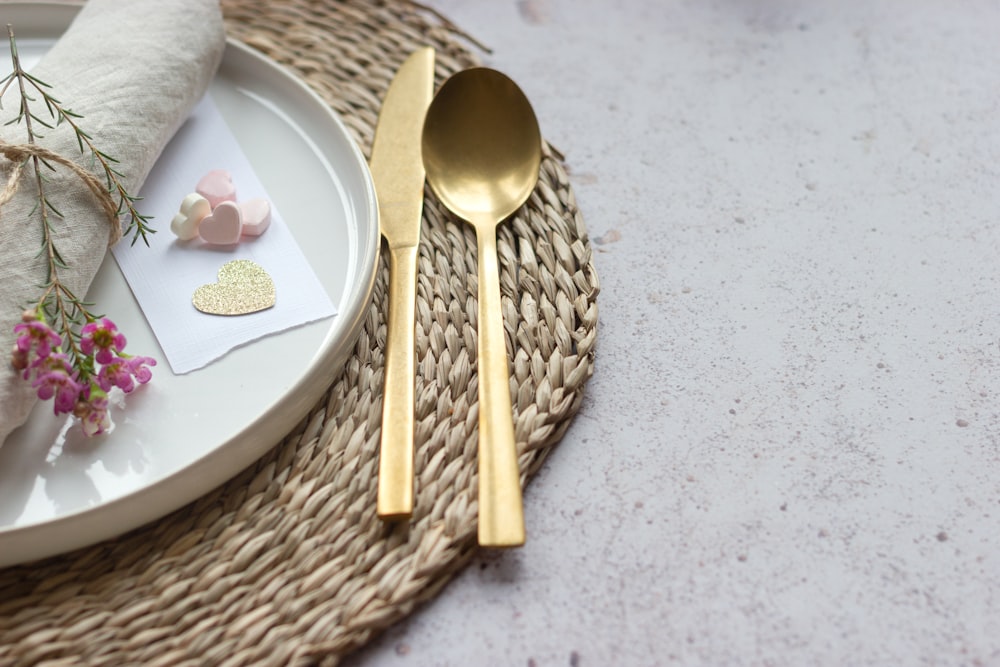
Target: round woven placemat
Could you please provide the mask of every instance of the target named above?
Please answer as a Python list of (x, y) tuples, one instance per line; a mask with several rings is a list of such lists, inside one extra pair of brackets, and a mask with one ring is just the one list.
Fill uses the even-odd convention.
[[(417, 306), (416, 507), (411, 523), (387, 527), (375, 515), (388, 267), (383, 254), (373, 302), (352, 356), (307, 418), (265, 457), (225, 485), (171, 515), (117, 539), (39, 562), (0, 570), (0, 664), (332, 664), (432, 596), (475, 553), (477, 504), (476, 245), (472, 230), (446, 212), (428, 193), (420, 252)], [(522, 482), (537, 469), (548, 450), (561, 438), (581, 402), (584, 385), (593, 372), (598, 283), (584, 226), (559, 155), (547, 145), (539, 184), (527, 205), (498, 232), (505, 324), (514, 361), (511, 381)], [(227, 29), (234, 36), (293, 69), (338, 111), (365, 152), (370, 146), (379, 104), (397, 67), (414, 48), (429, 44), (437, 49), (436, 84), (452, 73), (477, 63), (474, 42), (433, 10), (407, 2), (321, 2), (306, 0), (223, 0)]]

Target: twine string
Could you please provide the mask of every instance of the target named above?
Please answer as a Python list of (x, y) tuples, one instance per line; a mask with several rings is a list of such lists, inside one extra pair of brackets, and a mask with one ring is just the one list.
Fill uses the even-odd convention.
[(108, 243), (109, 247), (115, 244), (122, 236), (121, 226), (119, 221), (118, 208), (110, 192), (99, 178), (73, 161), (55, 152), (33, 143), (11, 144), (0, 139), (0, 153), (15, 165), (8, 176), (6, 184), (0, 194), (0, 207), (10, 201), (18, 189), (19, 182), (28, 158), (35, 157), (45, 161), (59, 164), (67, 168), (80, 178), (96, 199), (107, 219), (110, 227)]

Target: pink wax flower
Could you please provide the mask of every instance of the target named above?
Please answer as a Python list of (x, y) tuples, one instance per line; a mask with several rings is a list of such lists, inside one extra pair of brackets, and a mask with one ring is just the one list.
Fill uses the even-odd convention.
[(117, 387), (127, 394), (135, 390), (135, 383), (144, 384), (151, 380), (152, 374), (149, 366), (157, 365), (155, 359), (138, 356), (132, 357), (127, 355), (115, 358), (111, 363), (105, 364), (97, 374), (96, 380), (101, 389), (106, 392), (110, 391), (112, 387)]
[(152, 373), (149, 367), (157, 365), (156, 360), (150, 357), (139, 356), (135, 356), (128, 359), (129, 370), (136, 381), (140, 384), (146, 384), (152, 379)]
[(54, 411), (56, 415), (70, 413), (74, 411), (81, 389), (66, 355), (62, 354), (50, 354), (36, 369), (36, 374), (32, 386), (36, 389), (38, 397), (43, 400), (54, 399)]
[(44, 321), (36, 318), (32, 320), (19, 323), (14, 327), (14, 333), (19, 334), (16, 343), (17, 349), (30, 354), (33, 350), (40, 358), (48, 357), (51, 353), (53, 347), (58, 347), (61, 342), (60, 336)]
[(110, 363), (105, 364), (98, 373), (95, 379), (97, 383), (103, 391), (107, 392), (116, 386), (126, 393), (130, 393), (134, 388), (134, 383), (132, 374), (127, 360), (119, 357)]
[(87, 437), (91, 437), (105, 433), (111, 428), (111, 421), (108, 409), (108, 398), (105, 392), (96, 387), (91, 386), (87, 400), (81, 400), (76, 403), (73, 413), (80, 421), (82, 430)]
[[(123, 350), (126, 344), (126, 339), (124, 335), (118, 332), (116, 324), (107, 317), (96, 321), (90, 322), (83, 326), (81, 330), (80, 348), (85, 355), (93, 355), (98, 363), (105, 364), (111, 363), (115, 356)], [(97, 351), (94, 355), (95, 347)]]
[(68, 355), (60, 350), (64, 339), (45, 321), (41, 309), (24, 311), (21, 323), (15, 325), (16, 342), (11, 352), (11, 363), (33, 387), (41, 400), (52, 399), (55, 415), (72, 414), (79, 420), (82, 431), (89, 437), (108, 432), (112, 426), (109, 411), (108, 393), (115, 387), (129, 394), (139, 385), (147, 383), (153, 378), (151, 368), (158, 362), (150, 357), (125, 354), (126, 338), (109, 318), (93, 319), (82, 326), (78, 338), (71, 333), (67, 334)]
[(30, 364), (29, 352), (22, 350), (15, 343), (11, 354), (11, 363), (14, 369), (18, 371), (23, 371), (27, 370)]

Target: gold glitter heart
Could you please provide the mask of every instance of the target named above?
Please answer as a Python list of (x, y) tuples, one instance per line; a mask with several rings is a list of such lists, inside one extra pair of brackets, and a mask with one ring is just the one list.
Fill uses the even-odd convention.
[(249, 260), (234, 260), (225, 264), (218, 270), (218, 283), (203, 285), (197, 288), (192, 297), (193, 306), (200, 311), (209, 314), (233, 316), (253, 313), (273, 307), (276, 301), (276, 293), (273, 280), (261, 266)]

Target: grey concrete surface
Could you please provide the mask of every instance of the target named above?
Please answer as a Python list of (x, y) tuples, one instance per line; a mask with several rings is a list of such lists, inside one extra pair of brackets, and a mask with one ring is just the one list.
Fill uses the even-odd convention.
[(614, 665), (1000, 665), (1000, 4), (985, 1), (605, 0), (431, 0), (431, 5), (495, 50), (484, 61), (517, 79), (533, 101), (546, 137), (564, 152), (593, 243), (602, 286), (597, 367), (579, 416), (525, 494), (529, 543), (521, 550), (480, 556), (436, 598), (346, 662), (352, 667)]

